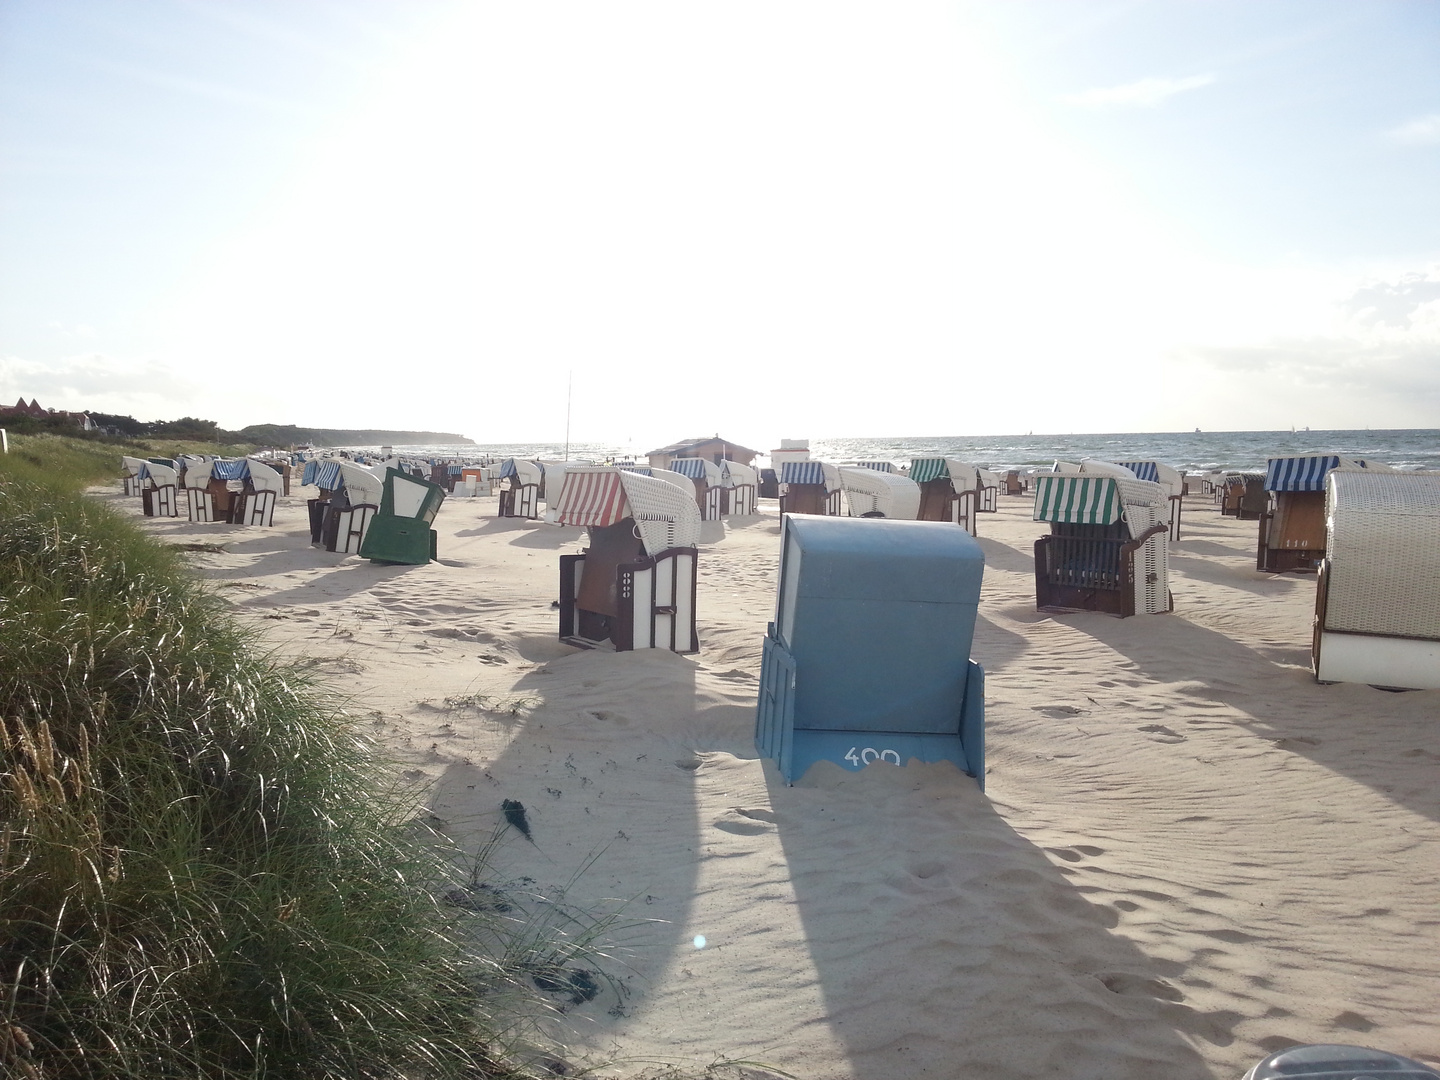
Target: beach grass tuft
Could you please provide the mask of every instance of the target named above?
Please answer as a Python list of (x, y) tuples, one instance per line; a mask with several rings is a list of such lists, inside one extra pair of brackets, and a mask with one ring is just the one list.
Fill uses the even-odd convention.
[[(297, 1078), (488, 1075), (485, 1028), (455, 912), (437, 900), (454, 873), (444, 851), (401, 827), (413, 812), (413, 798), (394, 786), (340, 708), (299, 671), (268, 652), (186, 573), (178, 557), (69, 485), (35, 480), (33, 463), (7, 455), (0, 472), (0, 892), (0, 1074), (50, 1079), (138, 1077)], [(52, 481), (66, 472), (51, 459), (44, 471)]]

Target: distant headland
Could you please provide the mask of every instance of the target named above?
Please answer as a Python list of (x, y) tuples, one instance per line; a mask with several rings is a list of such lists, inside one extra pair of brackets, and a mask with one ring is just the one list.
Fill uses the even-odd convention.
[(304, 428), (294, 425), (257, 424), (248, 426), (236, 433), (244, 441), (279, 446), (313, 445), (330, 446), (440, 444), (471, 444), (473, 440), (455, 433), (427, 431), (403, 431), (395, 430)]

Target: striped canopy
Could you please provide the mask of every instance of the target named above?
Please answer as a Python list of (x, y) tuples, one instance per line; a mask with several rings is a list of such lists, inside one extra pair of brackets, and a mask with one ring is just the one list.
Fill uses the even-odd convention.
[(248, 462), (244, 459), (236, 460), (217, 459), (212, 466), (211, 475), (213, 479), (228, 481), (240, 481), (248, 478), (250, 474)]
[(785, 484), (825, 484), (825, 477), (822, 463), (817, 461), (802, 461), (798, 462), (783, 462), (779, 482)]
[(670, 470), (676, 472), (693, 480), (702, 480), (706, 479), (705, 461), (698, 458), (676, 458), (671, 461)]
[(1126, 461), (1115, 463), (1134, 472), (1138, 479), (1154, 482), (1160, 482), (1158, 466), (1156, 462), (1150, 461)]
[(1121, 519), (1123, 510), (1118, 483), (1114, 477), (1056, 474), (1040, 474), (1035, 477), (1036, 498), (1033, 520), (1075, 524), (1113, 524)]
[(620, 465), (619, 468), (623, 471), (639, 475), (648, 476), (652, 476), (653, 472), (652, 468), (648, 466), (630, 465)]
[(884, 473), (894, 473), (897, 471), (893, 463), (888, 461), (860, 461), (855, 463), (856, 467), (864, 468)]
[(556, 519), (561, 524), (586, 527), (603, 527), (615, 524), (630, 514), (618, 471), (587, 471), (569, 470), (566, 475), (562, 492), (557, 500)]
[(1265, 483), (1266, 491), (1287, 492), (1324, 491), (1326, 478), (1329, 472), (1341, 465), (1342, 459), (1336, 455), (1311, 455), (1298, 457), (1268, 459)]
[(911, 479), (918, 483), (922, 483), (941, 478), (948, 478), (949, 474), (946, 459), (942, 458), (913, 459), (909, 475)]

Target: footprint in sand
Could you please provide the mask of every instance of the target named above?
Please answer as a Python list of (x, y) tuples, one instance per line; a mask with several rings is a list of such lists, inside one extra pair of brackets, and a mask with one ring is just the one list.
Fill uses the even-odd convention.
[(739, 835), (756, 835), (772, 830), (775, 822), (775, 815), (768, 810), (747, 808), (731, 808), (713, 822), (714, 827), (720, 830)]
[(1376, 1025), (1367, 1018), (1357, 1013), (1347, 1010), (1334, 1018), (1331, 1023), (1336, 1026), (1359, 1032), (1370, 1032)]
[(1289, 749), (1293, 747), (1317, 747), (1323, 744), (1319, 739), (1308, 737), (1285, 737), (1278, 739), (1272, 740), (1272, 745), (1279, 749)]
[(1164, 980), (1127, 972), (1113, 972), (1099, 975), (1100, 982), (1111, 992), (1124, 996), (1145, 996), (1173, 1002), (1183, 1001), (1184, 993)]
[(1157, 741), (1168, 743), (1175, 743), (1186, 741), (1187, 737), (1161, 724), (1142, 725), (1138, 730), (1155, 735)]
[(1032, 706), (1032, 710), (1053, 718), (1068, 718), (1081, 715), (1085, 711), (1072, 705), (1048, 705), (1044, 706)]

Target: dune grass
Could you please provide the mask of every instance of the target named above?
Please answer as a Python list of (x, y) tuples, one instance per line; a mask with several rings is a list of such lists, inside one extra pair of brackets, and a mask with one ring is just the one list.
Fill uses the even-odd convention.
[[(44, 459), (46, 480), (13, 449), (0, 464), (0, 1056), (2, 1075), (60, 1080), (127, 1077), (290, 1078), (492, 1075), (471, 967), (453, 909), (438, 900), (454, 873), (444, 854), (400, 825), (414, 812), (333, 702), (235, 626), (170, 553), (76, 490), (86, 479), (85, 452), (60, 470), (58, 449)], [(115, 475), (116, 454), (107, 450), (104, 475)]]

